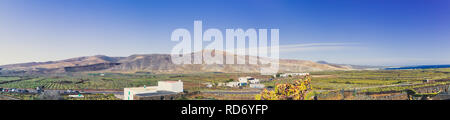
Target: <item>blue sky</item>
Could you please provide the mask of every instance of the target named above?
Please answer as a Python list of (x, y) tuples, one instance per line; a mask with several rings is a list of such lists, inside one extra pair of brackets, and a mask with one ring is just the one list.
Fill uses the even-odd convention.
[(281, 58), (311, 60), (315, 61), (322, 60), (335, 63), (370, 65), (407, 65), (430, 64), (450, 64), (450, 1), (446, 0), (247, 0), (113, 0), (0, 0), (0, 65), (4, 64), (58, 60), (82, 56), (98, 55), (119, 56), (128, 56), (133, 54), (168, 53), (178, 43), (170, 41), (170, 33), (177, 28), (186, 28), (193, 32), (193, 20), (203, 20), (203, 30), (210, 28), (217, 28), (223, 31), (228, 28), (276, 28), (280, 29)]

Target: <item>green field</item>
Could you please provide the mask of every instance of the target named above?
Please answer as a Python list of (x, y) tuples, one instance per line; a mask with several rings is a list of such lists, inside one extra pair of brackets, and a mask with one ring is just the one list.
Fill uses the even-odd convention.
[(20, 77), (0, 77), (0, 82), (4, 82), (9, 81), (16, 80), (20, 79)]
[[(208, 82), (211, 83), (223, 83), (229, 81), (237, 81), (238, 77), (251, 76), (264, 80), (271, 78), (271, 76), (263, 76), (259, 74), (217, 73), (180, 74), (130, 74), (108, 73), (104, 74), (104, 76), (99, 73), (73, 73), (71, 74), (57, 74), (47, 75), (0, 77), (0, 82), (7, 82), (0, 85), (3, 88), (35, 88), (39, 86), (43, 86), (47, 89), (112, 89), (121, 90), (126, 87), (134, 87), (146, 85), (151, 86), (156, 85), (157, 81), (166, 80), (181, 80), (184, 82), (185, 90), (193, 91), (216, 90), (230, 90), (230, 88), (223, 87), (215, 88), (207, 88), (202, 83)], [(404, 87), (388, 86), (391, 85), (405, 85), (420, 84), (426, 79), (430, 79), (434, 80), (441, 79), (446, 79), (450, 77), (450, 69), (424, 69), (422, 70), (377, 70), (345, 71), (334, 71), (312, 72), (311, 74), (313, 77), (312, 83), (314, 90), (338, 90), (343, 89), (366, 88), (365, 91), (378, 91), (401, 90), (413, 87), (414, 86)], [(276, 80), (263, 82), (266, 86), (273, 86), (278, 83), (290, 83), (298, 78), (277, 78)], [(445, 84), (448, 82), (437, 82), (439, 83), (425, 84), (429, 86), (432, 85)]]
[[(429, 86), (444, 84), (450, 83), (445, 81), (443, 82), (438, 82), (427, 84), (422, 85), (423, 81), (427, 79), (431, 80), (448, 79), (450, 76), (450, 69), (421, 69), (419, 70), (371, 70), (349, 71), (334, 71), (312, 72), (311, 75), (313, 76), (312, 85), (315, 90), (338, 90), (345, 89), (364, 88), (368, 88), (363, 91), (368, 92), (391, 91), (393, 90), (398, 91), (410, 88)], [(294, 78), (287, 78), (263, 83), (267, 86), (273, 86), (278, 83), (288, 83), (297, 80)], [(396, 85), (413, 85), (406, 87), (396, 87)]]
[[(78, 73), (74, 74), (64, 74), (42, 75), (37, 76), (15, 77), (0, 77), (0, 81), (13, 81), (8, 83), (0, 84), (0, 87), (7, 88), (35, 88), (39, 86), (45, 86), (45, 89), (114, 89), (121, 90), (126, 87), (135, 87), (147, 85), (148, 86), (152, 86), (157, 85), (157, 81), (174, 80), (182, 80), (184, 83), (185, 89), (190, 90), (201, 90), (204, 85), (201, 83), (209, 82), (213, 83), (218, 82), (225, 82), (231, 79), (238, 80), (236, 79), (242, 75), (251, 76), (259, 76), (263, 78), (268, 78), (268, 76), (261, 76), (258, 74), (237, 74), (215, 73), (184, 74), (160, 74), (156, 75), (150, 74), (130, 74), (108, 73), (102, 76), (98, 73)], [(24, 79), (20, 81), (15, 81), (13, 80)]]

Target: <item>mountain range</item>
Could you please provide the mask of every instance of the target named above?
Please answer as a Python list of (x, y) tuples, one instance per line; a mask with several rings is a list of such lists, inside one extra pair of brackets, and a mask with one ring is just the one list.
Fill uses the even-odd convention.
[[(20, 71), (24, 71), (30, 73), (52, 73), (75, 72), (106, 72), (129, 73), (141, 72), (160, 73), (185, 73), (208, 72), (238, 73), (242, 72), (245, 73), (257, 73), (263, 65), (257, 64), (205, 64), (204, 60), (202, 64), (181, 64), (181, 65), (172, 63), (172, 59), (170, 54), (137, 54), (126, 57), (113, 57), (102, 55), (79, 57), (64, 60), (43, 62), (36, 62), (13, 64), (0, 66), (3, 70)], [(280, 63), (279, 72), (304, 72), (313, 71), (336, 70), (352, 70), (352, 66), (323, 64), (311, 61), (304, 60), (280, 59), (279, 62)], [(240, 55), (232, 54), (221, 51), (213, 51), (212, 55), (222, 55), (226, 57), (235, 56), (237, 60), (247, 60), (250, 58), (256, 56)], [(262, 60), (267, 60), (267, 58), (258, 57)]]

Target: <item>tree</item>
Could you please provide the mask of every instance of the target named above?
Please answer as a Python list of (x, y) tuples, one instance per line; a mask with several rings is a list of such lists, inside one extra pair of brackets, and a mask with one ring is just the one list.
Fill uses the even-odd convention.
[(216, 88), (217, 87), (219, 83), (218, 82), (213, 80), (211, 83), (212, 87)]
[(294, 81), (294, 83), (292, 84), (278, 84), (276, 85), (274, 90), (273, 91), (269, 91), (266, 89), (260, 94), (255, 96), (255, 99), (258, 100), (302, 100), (309, 99), (306, 97), (310, 95), (307, 94), (310, 94), (312, 90), (311, 83), (311, 78), (308, 74), (302, 81), (302, 79)]
[(281, 73), (278, 73), (275, 75), (278, 79), (281, 75)]

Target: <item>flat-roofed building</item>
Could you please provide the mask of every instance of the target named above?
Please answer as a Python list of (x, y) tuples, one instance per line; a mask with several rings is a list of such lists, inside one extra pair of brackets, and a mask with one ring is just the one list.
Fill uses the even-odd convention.
[(256, 82), (260, 82), (258, 81), (260, 80), (253, 77), (248, 77), (250, 76), (246, 77), (241, 77), (238, 79), (240, 83)]
[(239, 79), (238, 77), (239, 83), (247, 83), (249, 79), (252, 79), (252, 77), (240, 77)]
[(158, 92), (157, 91), (157, 86), (154, 86), (150, 87), (138, 87), (128, 88), (124, 88), (124, 98), (122, 99), (127, 100), (134, 100), (134, 96), (137, 94), (152, 93)]
[(254, 80), (249, 80), (249, 83), (252, 84), (259, 84), (260, 82), (260, 80), (258, 79), (252, 79)]
[(158, 86), (148, 86), (140, 87), (124, 88), (124, 95), (123, 100), (141, 100), (146, 98), (144, 97), (151, 97), (152, 99), (157, 97), (174, 94), (176, 95), (177, 94), (183, 92), (183, 83), (180, 79), (179, 81), (158, 81)]
[(240, 83), (241, 82), (228, 82), (226, 85), (226, 86), (231, 87), (238, 87)]

